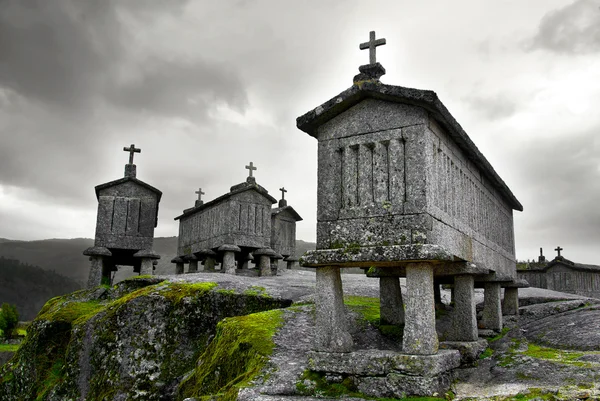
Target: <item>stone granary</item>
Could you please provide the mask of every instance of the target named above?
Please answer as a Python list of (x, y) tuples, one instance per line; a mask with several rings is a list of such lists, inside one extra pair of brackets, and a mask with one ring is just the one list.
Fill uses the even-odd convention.
[(287, 263), (288, 269), (293, 268), (298, 259), (295, 257), (296, 245), (296, 223), (303, 218), (294, 210), (292, 206), (288, 206), (285, 196), (286, 190), (283, 186), (280, 190), (283, 196), (278, 203), (278, 207), (271, 210), (271, 248), (277, 253), (282, 256)]
[[(445, 372), (459, 364), (455, 350), (440, 350), (435, 326), (434, 285), (448, 283), (454, 284), (453, 328), (447, 338), (459, 342), (478, 342), (478, 333), (474, 297), (474, 286), (485, 287), (484, 327), (496, 330), (502, 329), (501, 286), (507, 287), (505, 302), (510, 313), (516, 313), (518, 303), (513, 226), (513, 210), (522, 211), (522, 206), (434, 92), (382, 84), (379, 79), (386, 71), (375, 59), (375, 47), (386, 43), (371, 31), (370, 40), (359, 47), (370, 50), (370, 64), (361, 66), (351, 87), (297, 119), (297, 128), (318, 139), (317, 250), (308, 252), (300, 261), (303, 266), (316, 268), (316, 314), (317, 340), (312, 369), (326, 371), (332, 353), (351, 353), (337, 360), (370, 360), (371, 356), (353, 349), (353, 341), (345, 326), (341, 268), (361, 267), (380, 280), (381, 319), (394, 324), (404, 324), (402, 351), (418, 364), (434, 364), (438, 367), (428, 372), (407, 370), (411, 380), (387, 377), (396, 383), (402, 382), (411, 391), (413, 381), (431, 382), (427, 394), (444, 391), (449, 379)], [(406, 277), (407, 301), (403, 303), (398, 277)], [(365, 382), (364, 386), (384, 380), (381, 372)]]
[(116, 271), (119, 265), (133, 266), (133, 270), (143, 275), (153, 273), (153, 262), (161, 257), (153, 252), (154, 229), (157, 225), (159, 204), (162, 194), (158, 189), (136, 178), (136, 166), (133, 162), (134, 153), (141, 153), (141, 149), (136, 148), (133, 144), (123, 150), (130, 152), (129, 163), (125, 165), (125, 173), (123, 178), (99, 185), (95, 187), (96, 196), (98, 200), (98, 208), (95, 241), (94, 246), (87, 249), (82, 253), (90, 257), (91, 267), (87, 286), (90, 288), (111, 281), (111, 272)]
[(595, 265), (575, 263), (561, 255), (562, 248), (560, 246), (555, 249), (558, 255), (548, 263), (542, 253), (541, 253), (537, 263), (519, 264), (517, 272), (519, 278), (528, 281), (531, 287), (535, 287), (564, 292), (595, 298), (600, 298), (600, 266)]
[[(230, 192), (206, 203), (199, 198), (193, 208), (184, 210), (183, 214), (174, 219), (180, 221), (177, 255), (172, 261), (176, 266), (176, 274), (183, 273), (185, 263), (189, 263), (189, 272), (197, 272), (199, 260), (204, 264), (204, 271), (214, 271), (216, 263), (221, 263), (221, 272), (232, 274), (252, 274), (248, 268), (250, 259), (254, 261), (259, 268), (259, 275), (271, 275), (271, 264), (280, 259), (293, 256), (295, 249), (295, 221), (301, 220), (300, 216), (282, 200), (278, 208), (271, 210), (272, 205), (278, 201), (270, 195), (266, 189), (257, 184), (252, 172), (257, 169), (251, 162), (246, 168), (250, 171), (245, 182), (232, 186)], [(198, 196), (205, 194), (199, 189)], [(277, 228), (274, 233), (272, 226)]]

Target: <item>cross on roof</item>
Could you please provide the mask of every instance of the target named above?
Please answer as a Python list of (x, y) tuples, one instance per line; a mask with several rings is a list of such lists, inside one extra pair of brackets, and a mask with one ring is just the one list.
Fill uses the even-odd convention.
[(559, 246), (556, 248), (555, 247), (555, 251), (559, 252), (558, 253), (559, 258), (561, 255), (561, 253), (560, 252), (564, 249)]
[(379, 39), (375, 39), (375, 31), (370, 31), (370, 38), (368, 42), (362, 43), (359, 46), (360, 50), (369, 49), (369, 54), (370, 64), (376, 64), (376, 47), (382, 45), (386, 45), (386, 39), (384, 38)]
[(141, 149), (137, 148), (136, 149), (134, 144), (131, 144), (129, 148), (128, 147), (124, 147), (123, 150), (129, 152), (130, 154), (129, 159), (129, 163), (130, 165), (133, 164), (134, 153), (141, 153)]
[(197, 192), (196, 190), (195, 193), (196, 194), (198, 194), (198, 200), (201, 200), (201, 196), (205, 194), (205, 191), (204, 193), (200, 187)]
[(253, 171), (257, 170), (256, 166), (255, 168), (252, 161), (251, 163), (250, 161), (249, 165), (245, 166), (245, 168), (249, 170), (249, 177), (253, 177)]
[(282, 199), (285, 199), (285, 193), (288, 192), (284, 187), (283, 187), (279, 189), (282, 193)]

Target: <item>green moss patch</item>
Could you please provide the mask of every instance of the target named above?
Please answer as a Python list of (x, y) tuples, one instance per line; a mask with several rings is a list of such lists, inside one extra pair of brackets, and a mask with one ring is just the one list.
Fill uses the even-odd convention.
[(379, 298), (364, 297), (356, 296), (345, 296), (344, 301), (345, 305), (349, 307), (352, 310), (358, 313), (367, 321), (375, 325), (379, 325), (380, 319), (380, 303)]
[(20, 346), (19, 344), (0, 344), (0, 352), (16, 352)]
[(191, 376), (180, 384), (178, 399), (208, 395), (214, 395), (220, 400), (235, 400), (239, 389), (248, 386), (259, 374), (273, 351), (274, 345), (272, 338), (283, 322), (283, 310), (271, 310), (269, 311), (224, 319), (217, 326), (217, 332), (214, 339), (198, 360), (197, 367)]

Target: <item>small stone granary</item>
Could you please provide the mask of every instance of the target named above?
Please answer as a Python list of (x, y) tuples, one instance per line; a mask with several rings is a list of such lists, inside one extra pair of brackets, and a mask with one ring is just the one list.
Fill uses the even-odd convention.
[(294, 210), (292, 206), (288, 206), (285, 196), (286, 190), (283, 186), (280, 190), (283, 196), (278, 203), (278, 207), (271, 210), (271, 247), (274, 251), (282, 256), (287, 263), (288, 269), (294, 267), (298, 260), (295, 256), (296, 246), (296, 223), (303, 218)]
[[(433, 92), (383, 84), (379, 79), (386, 71), (375, 59), (375, 47), (386, 43), (371, 32), (369, 42), (361, 44), (360, 49), (370, 49), (370, 64), (361, 66), (350, 88), (297, 119), (297, 127), (318, 140), (317, 250), (309, 252), (300, 260), (303, 266), (316, 268), (316, 342), (311, 364), (313, 370), (338, 374), (360, 371), (358, 389), (371, 396), (429, 395), (446, 391), (449, 384), (449, 370), (459, 365), (457, 350), (440, 350), (435, 323), (435, 289), (441, 282), (454, 284), (453, 328), (447, 337), (456, 346), (479, 344), (473, 287), (485, 287), (483, 326), (497, 331), (502, 328), (501, 287), (505, 287), (505, 310), (515, 315), (518, 301), (513, 224), (513, 210), (522, 210), (522, 206), (460, 126)], [(369, 270), (367, 274), (380, 280), (381, 319), (394, 324), (404, 324), (402, 354), (385, 355), (353, 349), (353, 341), (346, 327), (340, 268), (359, 267)], [(403, 301), (398, 277), (406, 277), (407, 301)]]
[[(253, 274), (248, 268), (251, 259), (258, 265), (260, 275), (271, 275), (271, 264), (280, 259), (293, 256), (295, 248), (295, 222), (302, 219), (282, 198), (277, 209), (271, 210), (272, 205), (278, 201), (270, 195), (266, 189), (257, 184), (252, 172), (257, 169), (252, 162), (248, 165), (249, 175), (245, 182), (232, 186), (229, 192), (205, 204), (199, 197), (204, 194), (201, 190), (197, 191), (199, 198), (193, 208), (184, 210), (183, 214), (174, 219), (180, 221), (177, 255), (172, 261), (176, 266), (176, 274), (183, 273), (185, 263), (189, 263), (189, 272), (197, 272), (199, 262), (204, 263), (204, 271), (215, 271), (215, 265), (221, 262), (221, 271), (230, 274)], [(293, 263), (293, 257), (288, 262)]]
[(600, 266), (587, 264), (575, 263), (561, 255), (562, 248), (560, 246), (555, 249), (557, 256), (548, 263), (540, 248), (540, 256), (537, 262), (533, 263), (519, 264), (517, 272), (519, 278), (527, 281), (531, 287), (543, 288), (551, 290), (576, 294), (594, 298), (600, 298)]
[(95, 241), (94, 246), (87, 249), (82, 253), (90, 257), (91, 267), (87, 287), (91, 288), (111, 280), (111, 272), (117, 270), (117, 266), (125, 265), (132, 266), (134, 271), (143, 274), (153, 274), (153, 261), (161, 257), (153, 252), (154, 229), (157, 225), (159, 204), (162, 194), (159, 190), (136, 178), (136, 166), (133, 162), (134, 153), (141, 153), (141, 149), (137, 148), (132, 144), (129, 148), (125, 147), (124, 151), (130, 152), (129, 163), (125, 165), (125, 173), (123, 178), (96, 186), (95, 191), (99, 203), (98, 208)]

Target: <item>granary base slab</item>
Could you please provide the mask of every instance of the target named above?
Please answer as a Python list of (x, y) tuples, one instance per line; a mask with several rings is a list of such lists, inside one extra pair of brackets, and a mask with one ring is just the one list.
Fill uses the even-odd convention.
[(459, 351), (446, 349), (432, 355), (411, 355), (385, 350), (363, 350), (342, 353), (322, 352), (313, 351), (309, 352), (309, 368), (315, 372), (339, 374), (353, 379), (360, 392), (372, 397), (396, 397), (400, 398), (409, 395), (430, 396), (435, 393), (442, 394), (448, 390), (451, 382), (451, 370), (460, 366), (460, 356)]
[(472, 365), (479, 360), (479, 355), (486, 349), (488, 345), (488, 341), (484, 339), (481, 339), (477, 341), (449, 341), (439, 342), (440, 349), (449, 349), (458, 350), (460, 353), (460, 361), (461, 365)]

